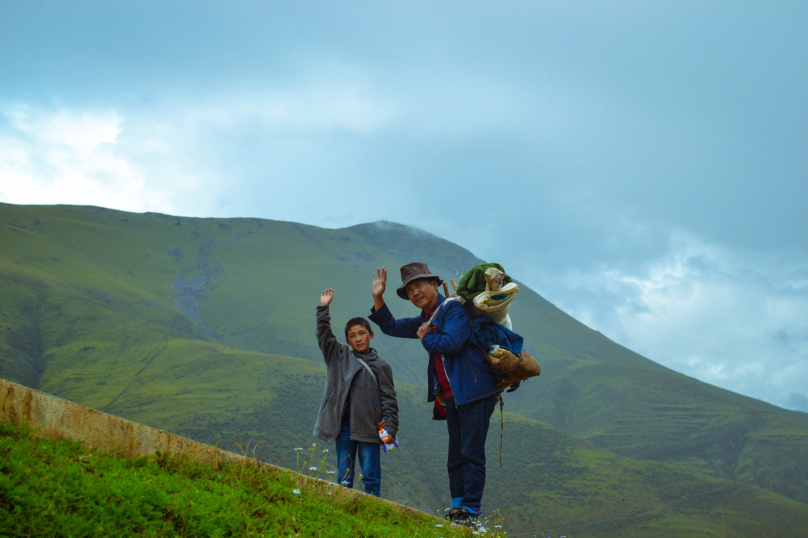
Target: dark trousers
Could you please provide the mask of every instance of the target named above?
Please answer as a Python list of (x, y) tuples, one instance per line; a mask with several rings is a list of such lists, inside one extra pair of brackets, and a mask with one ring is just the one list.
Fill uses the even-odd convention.
[(479, 514), (486, 476), (485, 444), (489, 427), (489, 420), (496, 406), (497, 394), (458, 407), (453, 397), (445, 400), (449, 438), (449, 449), (447, 466), (449, 477), (453, 506), (465, 508), (475, 514)]
[(336, 440), (336, 448), (339, 479), (342, 486), (353, 488), (354, 482), (354, 472), (357, 453), (362, 471), (362, 481), (365, 486), (365, 493), (379, 497), (381, 480), (380, 457), (380, 444), (350, 440), (350, 425), (348, 421), (343, 421), (342, 428)]

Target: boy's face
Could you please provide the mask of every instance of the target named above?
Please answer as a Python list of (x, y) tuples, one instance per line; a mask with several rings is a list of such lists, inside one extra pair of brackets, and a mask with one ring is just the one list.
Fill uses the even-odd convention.
[(405, 289), (408, 299), (417, 307), (423, 310), (431, 310), (437, 302), (438, 292), (438, 284), (437, 280), (419, 279), (408, 284)]
[(354, 325), (348, 329), (347, 338), (347, 343), (352, 347), (355, 352), (362, 353), (367, 352), (370, 347), (370, 341), (374, 336), (372, 331), (368, 331), (368, 329), (361, 325)]

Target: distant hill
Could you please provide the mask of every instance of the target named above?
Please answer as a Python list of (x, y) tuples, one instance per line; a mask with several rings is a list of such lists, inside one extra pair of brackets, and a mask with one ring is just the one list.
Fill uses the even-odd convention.
[[(309, 443), (324, 371), (314, 337), (314, 312), (320, 290), (331, 286), (337, 292), (332, 309), (337, 335), (349, 317), (369, 314), (371, 272), (384, 264), (391, 272), (390, 288), (396, 287), (398, 266), (416, 259), (448, 279), (481, 261), (467, 250), (421, 230), (384, 222), (333, 230), (259, 219), (198, 219), (70, 206), (0, 206), (0, 376), (95, 408), (210, 443), (229, 443), (240, 435), (267, 442), (261, 450), (268, 462), (289, 464), (293, 447)], [(514, 530), (530, 534), (575, 528), (575, 536), (629, 536), (643, 528), (704, 529), (719, 536), (752, 536), (765, 511), (790, 514), (808, 527), (808, 415), (788, 411), (696, 381), (639, 356), (571, 318), (522, 284), (522, 292), (511, 310), (515, 326), (543, 367), (543, 375), (506, 396), (503, 469), (498, 469), (499, 416), (495, 415), (489, 442), (489, 480), (484, 509), (508, 509)], [(393, 367), (402, 403), (402, 450), (384, 457), (384, 495), (429, 511), (446, 504), (445, 425), (429, 421), (425, 395), (426, 355), (417, 341), (392, 340), (379, 333), (372, 343)], [(389, 290), (386, 298), (396, 316), (416, 315), (414, 308)], [(736, 523), (744, 532), (729, 532)]]

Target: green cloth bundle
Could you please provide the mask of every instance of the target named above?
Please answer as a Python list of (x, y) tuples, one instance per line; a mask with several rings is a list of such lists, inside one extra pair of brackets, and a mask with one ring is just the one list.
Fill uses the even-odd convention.
[[(467, 301), (471, 301), (478, 295), (486, 290), (486, 285), (485, 272), (490, 268), (494, 267), (504, 273), (503, 267), (497, 263), (483, 263), (473, 268), (465, 273), (458, 284), (457, 295)], [(503, 286), (513, 281), (507, 274), (503, 281)]]

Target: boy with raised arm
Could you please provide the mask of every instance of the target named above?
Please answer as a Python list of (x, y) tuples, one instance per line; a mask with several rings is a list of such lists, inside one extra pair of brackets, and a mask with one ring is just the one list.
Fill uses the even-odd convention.
[(418, 338), (429, 355), (428, 374), (428, 402), (435, 402), (433, 418), (447, 420), (449, 440), (447, 465), (452, 502), (448, 517), (452, 522), (469, 525), (479, 516), (486, 475), (485, 446), (489, 422), (494, 409), (499, 391), (494, 375), (486, 359), (475, 347), (472, 325), (464, 308), (459, 302), (447, 299), (437, 292), (442, 280), (431, 272), (425, 263), (415, 262), (401, 267), (402, 284), (396, 291), (401, 299), (408, 300), (422, 311), (420, 316), (395, 320), (382, 297), (386, 288), (387, 272), (383, 267), (373, 276), (372, 291), (374, 305), (370, 319), (379, 326), (384, 334), (404, 338)]
[[(398, 409), (391, 367), (369, 346), (374, 335), (367, 320), (363, 318), (354, 318), (348, 321), (345, 328), (346, 345), (339, 342), (331, 330), (329, 307), (335, 293), (331, 288), (321, 292), (320, 304), (317, 308), (316, 336), (327, 367), (326, 380), (319, 413), (313, 435), (326, 442), (335, 441), (338, 464), (338, 472), (341, 485), (353, 488), (355, 461), (358, 453), (366, 493), (379, 497), (381, 489), (380, 450), (381, 443), (393, 443), (398, 430)], [(389, 435), (381, 439), (379, 433), (381, 423)]]

